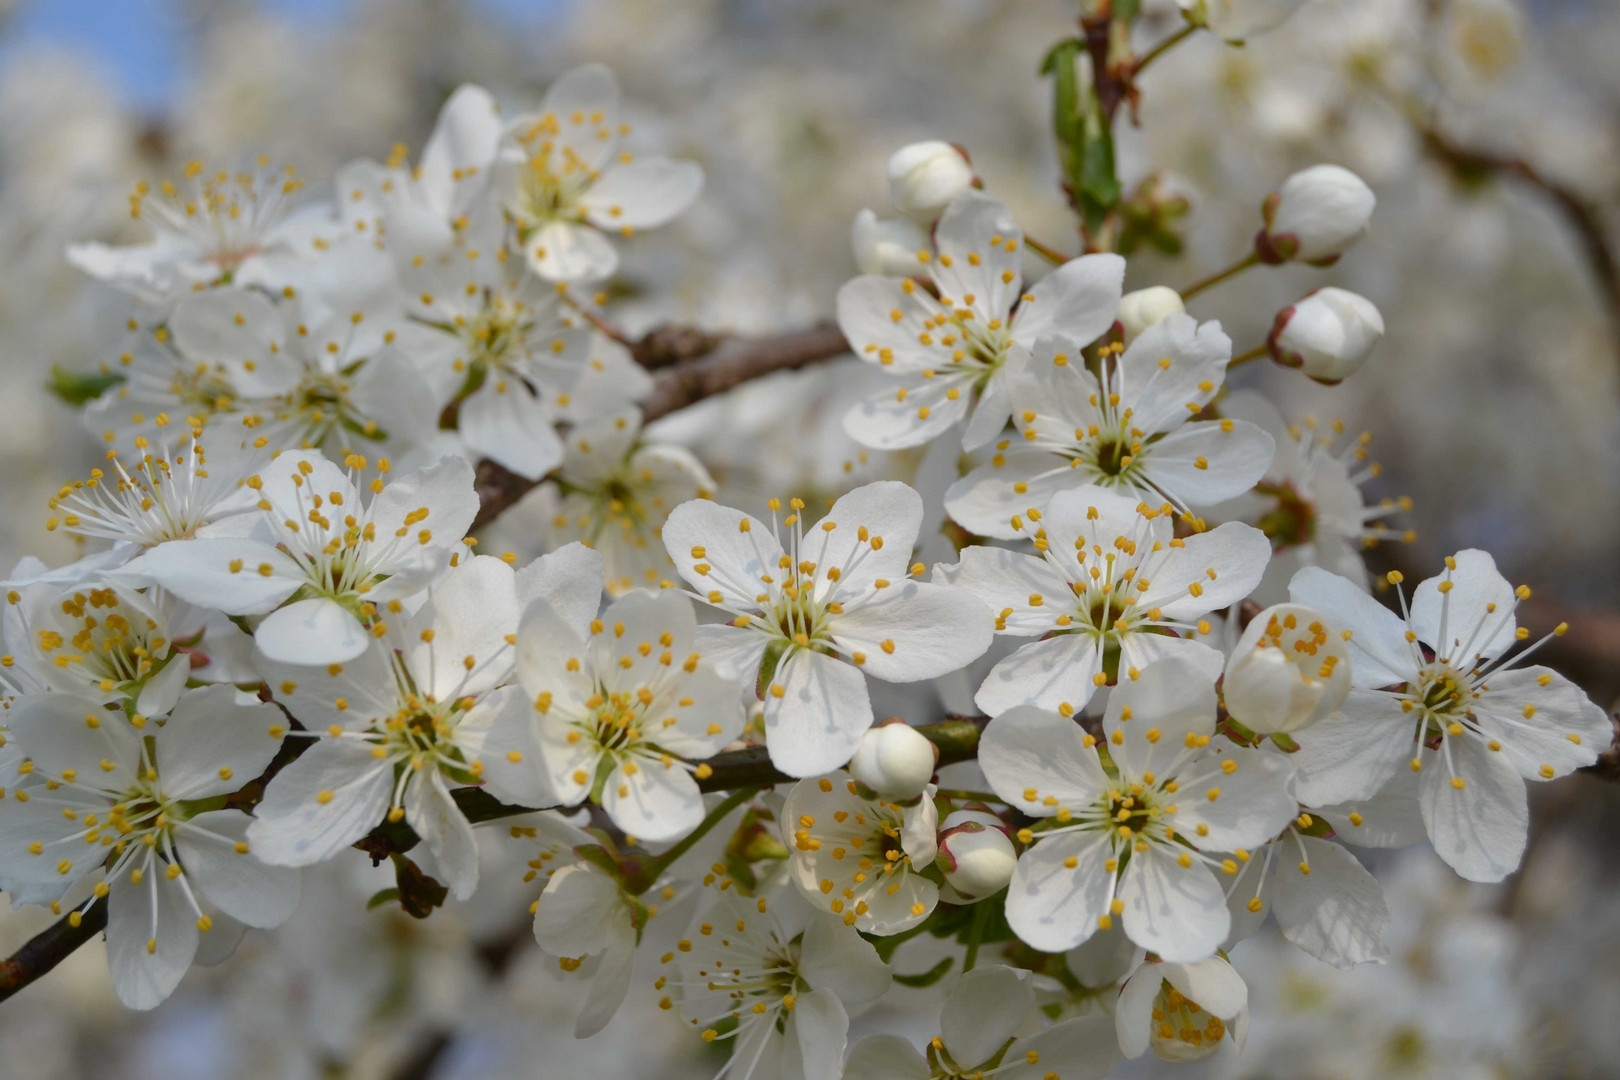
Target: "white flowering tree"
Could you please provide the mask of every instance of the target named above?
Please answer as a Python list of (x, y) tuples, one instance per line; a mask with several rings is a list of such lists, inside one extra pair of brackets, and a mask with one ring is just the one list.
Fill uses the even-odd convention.
[[(730, 1078), (1099, 1077), (1148, 1050), (1173, 1062), (1241, 1051), (1250, 1023), (1249, 989), (1227, 955), (1270, 916), (1291, 946), (1340, 969), (1385, 960), (1393, 911), (1365, 853), (1427, 842), (1461, 879), (1498, 883), (1520, 867), (1531, 825), (1526, 787), (1613, 762), (1611, 718), (1540, 652), (1568, 628), (1533, 635), (1521, 619), (1531, 589), (1508, 581), (1485, 550), (1461, 549), (1411, 587), (1378, 542), (1405, 537), (1408, 503), (1368, 501), (1365, 438), (1342, 451), (1228, 378), (1263, 358), (1324, 385), (1375, 378), (1384, 320), (1370, 300), (1332, 283), (1338, 258), (1377, 228), (1374, 191), (1348, 168), (1321, 163), (1278, 178), (1229, 267), (1180, 289), (1139, 279), (1137, 254), (1177, 247), (1179, 205), (1151, 168), (1127, 191), (1114, 144), (1180, 43), (1205, 33), (1237, 45), (1288, 20), (1297, 1), (1185, 0), (1170, 27), (1125, 0), (1087, 0), (1072, 37), (1043, 45), (1067, 236), (1035, 238), (1019, 222), (1053, 215), (976, 173), (968, 146), (917, 140), (889, 159), (890, 209), (854, 221), (854, 275), (828, 302), (837, 322), (749, 337), (669, 324), (632, 335), (611, 286), (627, 250), (693, 207), (705, 179), (698, 163), (648, 154), (607, 67), (579, 67), (534, 103), (456, 89), (420, 154), (348, 163), (312, 192), (288, 167), (191, 164), (130, 196), (142, 243), (71, 247), (72, 265), (123, 294), (126, 328), (97, 372), (57, 376), (107, 460), (51, 499), (51, 527), (86, 539), (81, 559), (53, 569), (28, 559), (9, 572), (1, 630), (0, 888), (60, 918), (0, 967), (3, 1000), (102, 932), (115, 993), (131, 1010), (158, 1007), (201, 959), (227, 956), (248, 930), (386, 904), (418, 919), (492, 896), (519, 914), (580, 1003), (539, 1021), (587, 1038), (610, 1024), (649, 965), (658, 1006), (726, 1054), (716, 1068)], [(796, 396), (764, 377), (844, 357), (847, 392), (821, 427), (683, 437), (683, 417), (720, 430), (757, 395)], [(1321, 282), (1248, 341), (1222, 329), (1217, 284), (1304, 263)], [(946, 980), (937, 1037), (918, 1045), (892, 1032), (849, 1037), (862, 1009)], [(368, 897), (299, 885), (345, 861), (383, 876)], [(809, 478), (770, 497), (731, 479), (750, 455), (757, 475)], [(545, 550), (528, 559), (488, 548), (516, 534)], [(928, 935), (936, 961), (916, 973), (906, 942)], [(830, 479), (802, 464), (848, 453)]]

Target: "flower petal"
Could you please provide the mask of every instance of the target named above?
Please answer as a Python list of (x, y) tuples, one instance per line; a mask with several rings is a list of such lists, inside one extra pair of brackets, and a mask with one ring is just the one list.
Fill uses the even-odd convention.
[(370, 645), (370, 635), (353, 614), (336, 601), (325, 597), (315, 597), (290, 604), (271, 613), (255, 628), (254, 639), (259, 652), (272, 661), (285, 664), (307, 666), (349, 662), (363, 655)]
[(996, 716), (985, 728), (979, 745), (979, 765), (994, 789), (1008, 804), (1033, 817), (1052, 817), (1061, 806), (1074, 810), (1089, 805), (1108, 789), (1110, 783), (1095, 749), (1085, 744), (1085, 732), (1076, 721), (1032, 706), (1018, 706)]
[(772, 764), (787, 775), (798, 777), (817, 775), (841, 767), (852, 757), (873, 718), (864, 676), (857, 668), (834, 657), (801, 649), (788, 655), (778, 668), (763, 704), (767, 746)]
[[(1446, 753), (1429, 760), (1420, 779), (1420, 801), (1423, 817), (1437, 854), (1462, 877), (1471, 881), (1498, 882), (1518, 868), (1527, 841), (1528, 811), (1524, 782), (1511, 762), (1503, 753), (1490, 751), (1483, 740), (1471, 736), (1447, 737), (1443, 740)], [(1453, 777), (1464, 782), (1460, 788), (1453, 785)]]
[(1011, 331), (1015, 341), (1031, 348), (1037, 340), (1052, 335), (1060, 335), (1072, 341), (1075, 349), (1091, 343), (1114, 323), (1122, 294), (1125, 260), (1114, 254), (1095, 254), (1070, 260), (1055, 269), (1028, 290), (1029, 297), (1020, 304), (1011, 322)]
[[(277, 926), (290, 917), (297, 905), (302, 887), (299, 870), (265, 864), (255, 856), (245, 838), (252, 819), (238, 810), (217, 810), (198, 814), (175, 828), (175, 843), (189, 881), (206, 899), (232, 917), (249, 926), (264, 928)], [(246, 851), (236, 848), (239, 843), (246, 845)]]
[(373, 758), (370, 744), (354, 738), (324, 738), (275, 775), (255, 811), (255, 820), (247, 833), (251, 850), (259, 859), (276, 866), (304, 866), (321, 862), (337, 854), (382, 821), (388, 807), (394, 777), (392, 763)]
[(1075, 832), (1040, 840), (1019, 858), (1006, 900), (1006, 912), (1009, 924), (1018, 937), (1033, 948), (1046, 952), (1061, 952), (1079, 945), (1099, 930), (1099, 918), (1108, 913), (1108, 898), (1114, 874), (1105, 867), (1112, 854), (1107, 832)]
[(703, 188), (704, 172), (696, 163), (649, 157), (610, 166), (581, 196), (579, 204), (590, 222), (602, 229), (651, 228), (666, 224), (691, 206)]
[(275, 705), (260, 702), (240, 703), (241, 693), (232, 685), (221, 685), (191, 691), (183, 697), (155, 736), (157, 765), (165, 794), (175, 798), (200, 799), (237, 791), (264, 772), (281, 745), (283, 737), (271, 734), (272, 729), (285, 730), (285, 717)]
[(1196, 860), (1188, 867), (1179, 866), (1175, 857), (1153, 845), (1146, 850), (1134, 851), (1120, 884), (1119, 897), (1125, 905), (1124, 922), (1127, 935), (1137, 944), (1166, 960), (1191, 962), (1210, 956), (1226, 936), (1230, 920), (1222, 887), (1208, 867)]

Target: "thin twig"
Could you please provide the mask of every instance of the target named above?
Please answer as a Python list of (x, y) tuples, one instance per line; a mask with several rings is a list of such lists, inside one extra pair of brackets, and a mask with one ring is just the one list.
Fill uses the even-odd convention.
[(75, 924), (73, 914), (65, 916), (30, 940), (8, 959), (0, 962), (0, 1001), (4, 1001), (49, 972), (80, 947), (93, 938), (105, 928), (107, 920), (107, 901), (103, 898), (95, 900)]

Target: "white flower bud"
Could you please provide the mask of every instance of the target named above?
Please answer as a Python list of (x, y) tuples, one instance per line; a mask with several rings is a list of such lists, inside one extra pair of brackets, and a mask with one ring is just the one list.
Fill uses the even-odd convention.
[(1285, 603), (1262, 610), (1249, 624), (1229, 658), (1222, 687), (1226, 709), (1233, 719), (1256, 734), (1291, 733), (1326, 718), (1342, 705), (1350, 689), (1351, 669), (1347, 642), (1320, 611), (1301, 605)]
[(1240, 42), (1272, 30), (1288, 18), (1303, 5), (1304, 0), (1180, 0), (1180, 5), (1189, 21), (1205, 27), (1226, 41)]
[(899, 721), (890, 721), (867, 730), (847, 768), (855, 779), (884, 798), (898, 801), (911, 799), (921, 794), (929, 783), (936, 765), (937, 752), (933, 744), (909, 725)]
[(1229, 1036), (1241, 1051), (1249, 1023), (1248, 994), (1245, 982), (1222, 956), (1216, 955), (1195, 963), (1144, 962), (1126, 981), (1117, 1000), (1114, 1017), (1120, 1049), (1126, 1057), (1135, 1058), (1150, 1049), (1162, 1060), (1182, 1062), (1209, 1058)]
[(1006, 887), (1011, 880), (1017, 861), (1017, 854), (1005, 822), (986, 811), (958, 810), (946, 817), (939, 839), (936, 861), (949, 884), (965, 899), (976, 899), (992, 895)]
[(1256, 248), (1264, 262), (1277, 263), (1292, 260), (1323, 265), (1335, 260), (1365, 233), (1376, 202), (1375, 194), (1356, 174), (1339, 166), (1322, 164), (1295, 173), (1268, 197), (1263, 207), (1265, 225), (1256, 240)]
[(1125, 294), (1121, 299), (1118, 311), (1118, 318), (1124, 329), (1126, 341), (1132, 340), (1149, 327), (1156, 324), (1172, 314), (1185, 314), (1185, 307), (1181, 297), (1175, 290), (1164, 286), (1153, 286)]
[(1384, 333), (1383, 321), (1377, 307), (1360, 295), (1333, 286), (1313, 291), (1277, 315), (1268, 342), (1271, 354), (1279, 364), (1300, 369), (1312, 379), (1327, 384), (1336, 384), (1359, 370)]
[(852, 244), (857, 265), (862, 273), (901, 277), (913, 275), (920, 270), (918, 253), (929, 248), (928, 240), (920, 228), (905, 218), (879, 220), (871, 209), (863, 209), (856, 215), (852, 232)]
[(891, 201), (896, 209), (920, 222), (932, 223), (955, 197), (970, 187), (974, 171), (963, 153), (951, 144), (940, 141), (928, 141), (908, 145), (895, 152), (888, 161), (887, 170)]

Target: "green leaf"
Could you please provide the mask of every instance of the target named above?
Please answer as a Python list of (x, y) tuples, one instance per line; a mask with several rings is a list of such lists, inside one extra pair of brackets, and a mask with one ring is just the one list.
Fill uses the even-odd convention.
[(77, 407), (94, 400), (108, 390), (125, 382), (125, 377), (121, 374), (111, 372), (75, 373), (53, 364), (47, 388), (66, 404)]
[(398, 887), (390, 887), (378, 891), (366, 902), (366, 910), (373, 910), (385, 904), (393, 902), (399, 899), (400, 893)]
[(924, 972), (908, 975), (896, 974), (892, 976), (895, 983), (914, 988), (924, 988), (935, 984), (948, 973), (953, 964), (954, 958), (948, 956), (941, 959), (936, 965)]

